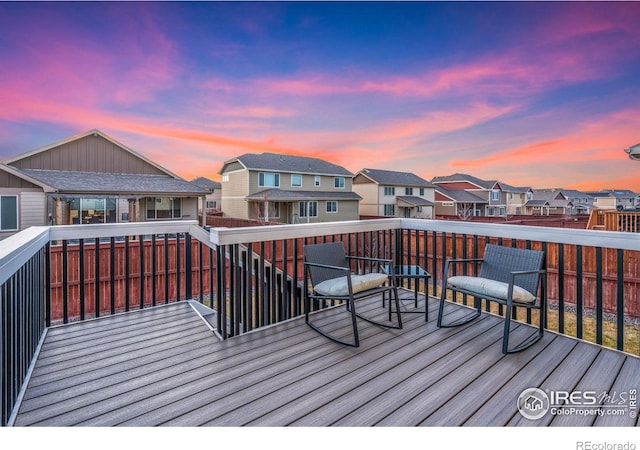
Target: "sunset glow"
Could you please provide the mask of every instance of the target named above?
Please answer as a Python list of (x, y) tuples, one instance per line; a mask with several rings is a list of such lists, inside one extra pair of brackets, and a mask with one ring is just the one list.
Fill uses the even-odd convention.
[(95, 128), (188, 180), (202, 175), (218, 181), (223, 162), (244, 153), (274, 152), (319, 157), (341, 165), (354, 173), (365, 167), (409, 171), (428, 179), (460, 172), (513, 185), (539, 188), (560, 187), (589, 190), (607, 188), (640, 190), (640, 163), (631, 162), (622, 150), (640, 142), (640, 2), (352, 2), (223, 2), (0, 2), (0, 158), (17, 155)]

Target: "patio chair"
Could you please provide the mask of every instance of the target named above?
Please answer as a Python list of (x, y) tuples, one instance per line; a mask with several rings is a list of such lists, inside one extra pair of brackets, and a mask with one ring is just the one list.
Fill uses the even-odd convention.
[[(445, 262), (443, 279), (444, 283), (441, 293), (437, 323), (437, 327), (453, 327), (468, 323), (481, 315), (481, 298), (507, 306), (504, 317), (503, 343), (502, 350), (504, 354), (519, 352), (529, 347), (542, 338), (544, 331), (544, 323), (546, 311), (546, 300), (544, 295), (546, 283), (546, 272), (543, 268), (545, 256), (543, 251), (515, 248), (488, 244), (485, 248), (484, 257), (479, 259), (453, 259)], [(510, 321), (517, 307), (539, 310), (540, 316), (538, 330), (513, 348), (509, 348)], [(443, 312), (447, 290), (474, 296), (475, 312), (452, 322), (443, 323)], [(472, 263), (480, 265), (479, 276), (449, 276), (449, 268), (456, 264), (467, 264)], [(540, 285), (542, 285), (540, 298), (538, 295)]]
[[(348, 256), (345, 252), (342, 241), (304, 246), (304, 285), (305, 307), (305, 322), (313, 329), (333, 341), (346, 345), (355, 347), (359, 347), (359, 338), (357, 322), (358, 318), (383, 327), (401, 329), (402, 325), (394, 271), (389, 275), (379, 272), (383, 265), (392, 265), (393, 261), (385, 259)], [(353, 341), (341, 339), (322, 329), (310, 320), (311, 301), (329, 302), (334, 301), (346, 303), (346, 309), (350, 312), (351, 326), (353, 334)], [(390, 298), (394, 299), (397, 324), (392, 321), (391, 303), (389, 313), (389, 323), (383, 323), (356, 313), (356, 300), (390, 292)], [(356, 273), (349, 263), (360, 263), (360, 271)]]

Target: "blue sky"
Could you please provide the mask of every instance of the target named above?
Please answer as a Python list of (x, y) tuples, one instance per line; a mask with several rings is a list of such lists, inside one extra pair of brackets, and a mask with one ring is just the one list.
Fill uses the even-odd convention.
[(205, 175), (215, 180), (224, 161), (244, 153), (277, 152), (324, 158), (355, 172), (365, 167), (409, 171), (427, 179), (459, 172), (521, 186), (589, 189), (626, 188), (640, 191), (640, 164), (627, 159), (623, 149), (640, 142), (640, 4), (636, 2), (323, 2), (138, 2), (1, 2), (0, 11), (0, 158), (22, 153), (91, 129), (98, 129), (187, 179)]

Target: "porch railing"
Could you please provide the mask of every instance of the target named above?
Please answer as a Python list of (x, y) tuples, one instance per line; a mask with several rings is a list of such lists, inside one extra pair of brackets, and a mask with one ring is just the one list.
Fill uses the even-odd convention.
[[(49, 326), (94, 318), (181, 300), (196, 300), (215, 311), (213, 325), (220, 337), (225, 339), (298, 316), (303, 313), (302, 290), (302, 251), (305, 244), (341, 240), (350, 254), (394, 259), (397, 264), (419, 264), (432, 274), (429, 286), (419, 286), (428, 295), (437, 295), (442, 279), (443, 262), (446, 258), (481, 256), (485, 243), (545, 249), (549, 274), (546, 295), (550, 308), (546, 323), (548, 329), (634, 354), (640, 355), (638, 324), (640, 313), (640, 239), (637, 234), (538, 227), (396, 218), (346, 222), (213, 229), (208, 233), (194, 222), (170, 222), (46, 227), (31, 228), (0, 242), (0, 311), (1, 413), (2, 426), (8, 423), (41, 342)], [(524, 316), (521, 320), (534, 323), (536, 317)], [(466, 303), (469, 299), (457, 298), (451, 300)]]

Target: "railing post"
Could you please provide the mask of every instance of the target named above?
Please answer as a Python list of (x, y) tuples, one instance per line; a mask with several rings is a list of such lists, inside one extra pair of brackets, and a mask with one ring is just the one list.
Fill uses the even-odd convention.
[(186, 300), (192, 299), (192, 260), (192, 249), (191, 245), (192, 243), (190, 234), (186, 232), (185, 237), (185, 296)]

